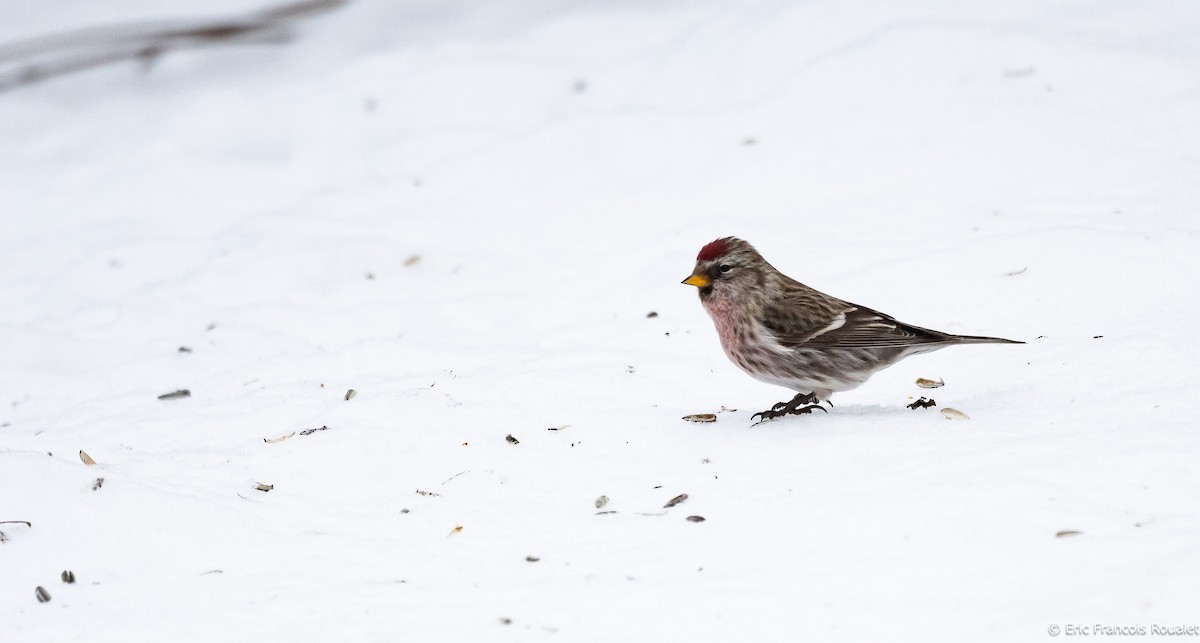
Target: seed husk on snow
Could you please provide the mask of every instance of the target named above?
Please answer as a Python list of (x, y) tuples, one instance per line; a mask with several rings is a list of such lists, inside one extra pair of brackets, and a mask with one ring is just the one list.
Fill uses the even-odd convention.
[(308, 429), (300, 431), (300, 436), (305, 436), (310, 435), (318, 431), (322, 431), (329, 430), (329, 426), (323, 426), (321, 427), (312, 429)]
[(96, 461), (92, 458), (84, 451), (80, 449), (79, 456), (81, 460), (85, 465), (90, 466), (95, 465)]
[(694, 414), (683, 416), (682, 419), (686, 421), (707, 423), (708, 422), (715, 422), (717, 418), (715, 414), (709, 413), (701, 413), (699, 414)]
[(529, 555), (527, 556), (526, 557), (526, 561), (529, 562), (538, 562), (540, 561), (540, 557)]
[(345, 395), (344, 400), (348, 401), (354, 397), (357, 393), (355, 389), (348, 389)]
[(1056, 538), (1061, 538), (1072, 537), (1082, 535), (1082, 532), (1075, 530), (1060, 530), (1055, 535)]
[(697, 515), (691, 515), (686, 518), (687, 521), (694, 522), (702, 522), (706, 520), (704, 517)]
[(186, 398), (191, 396), (190, 390), (186, 389), (181, 389), (163, 394), (158, 396), (157, 399), (162, 400), (168, 400)]
[(938, 380), (934, 380), (925, 378), (917, 378), (915, 382), (918, 387), (928, 389), (939, 388), (945, 385), (944, 381), (940, 378)]
[(293, 432), (276, 438), (264, 438), (263, 441), (269, 444), (281, 442), (294, 436), (296, 433), (294, 430)]
[(35, 595), (39, 603), (44, 603), (49, 602), (51, 598), (50, 594), (41, 586), (37, 586), (35, 590)]
[(92, 491), (96, 491), (102, 487), (104, 483), (104, 478), (100, 477), (94, 481), (92, 487)]
[(600, 495), (595, 501), (595, 507), (598, 509), (602, 508), (608, 503), (610, 499), (605, 495)]
[(75, 576), (72, 571), (66, 570), (61, 573), (61, 578), (62, 582), (66, 583), (71, 584), (75, 583)]
[(905, 406), (910, 409), (927, 408), (936, 406), (936, 401), (930, 398), (922, 397)]
[(954, 420), (969, 420), (970, 418), (966, 413), (950, 407), (946, 407), (941, 410), (941, 414), (947, 419)]
[(256, 483), (256, 489), (263, 492), (268, 492), (274, 489), (274, 485), (272, 484)]
[(422, 490), (419, 489), (415, 491), (419, 495), (430, 497), (441, 497), (441, 494), (436, 493)]
[(682, 493), (673, 498), (666, 503), (663, 507), (666, 508), (670, 508), (679, 504), (687, 500), (689, 496), (685, 493)]
[(515, 445), (520, 443), (518, 439), (513, 436), (512, 434), (508, 434), (505, 439), (508, 443), (513, 444)]

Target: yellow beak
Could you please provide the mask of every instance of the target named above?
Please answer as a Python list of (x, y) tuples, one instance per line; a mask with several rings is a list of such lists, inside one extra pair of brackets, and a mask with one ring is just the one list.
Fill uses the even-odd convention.
[(681, 282), (681, 283), (699, 288), (703, 288), (710, 285), (711, 281), (705, 276), (697, 274), (693, 274)]

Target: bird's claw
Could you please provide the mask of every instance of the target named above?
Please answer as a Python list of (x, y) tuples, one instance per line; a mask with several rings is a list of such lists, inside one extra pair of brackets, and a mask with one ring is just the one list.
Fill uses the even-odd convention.
[(794, 415), (811, 414), (814, 409), (819, 409), (826, 413), (829, 413), (825, 408), (819, 405), (812, 405), (801, 407), (789, 408), (786, 403), (777, 404), (770, 410), (756, 413), (751, 417), (752, 421), (756, 418), (761, 417), (762, 419), (752, 425), (757, 425), (767, 421), (788, 415)]

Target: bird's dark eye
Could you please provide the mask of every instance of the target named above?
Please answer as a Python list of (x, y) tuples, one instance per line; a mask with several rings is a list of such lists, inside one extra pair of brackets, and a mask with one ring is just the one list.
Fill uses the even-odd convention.
[(732, 267), (726, 264), (723, 264), (718, 267), (718, 269), (722, 274), (730, 272), (732, 269)]

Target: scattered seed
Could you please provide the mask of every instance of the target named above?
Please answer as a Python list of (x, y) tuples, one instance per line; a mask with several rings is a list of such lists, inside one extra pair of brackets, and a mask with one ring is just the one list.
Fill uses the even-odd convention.
[(20, 520), (13, 520), (9, 521), (0, 521), (0, 524), (23, 524), (31, 528), (32, 526), (31, 522)]
[(168, 400), (186, 398), (191, 396), (190, 390), (186, 389), (180, 389), (175, 391), (163, 394), (158, 396), (157, 399), (162, 400)]
[(934, 380), (925, 378), (917, 378), (915, 382), (920, 388), (932, 389), (944, 386), (944, 382), (940, 377), (938, 380)]
[(272, 484), (256, 483), (256, 489), (263, 492), (268, 492), (274, 489), (274, 485)]
[(217, 325), (214, 321), (213, 323), (209, 323), (206, 327), (207, 332), (215, 329)]
[(1097, 339), (1105, 337), (1102, 335), (1097, 335), (1092, 337), (1094, 338), (1092, 339)]
[(685, 493), (678, 495), (667, 502), (663, 507), (666, 508), (670, 508), (679, 504), (687, 500), (689, 496)]
[(8, 538), (4, 532), (0, 530), (0, 543), (2, 543), (7, 542)]
[(403, 508), (400, 512), (402, 514), (406, 514), (410, 513), (411, 510), (407, 508)]
[(264, 438), (263, 441), (268, 444), (281, 442), (294, 436), (297, 433), (294, 431), (290, 433), (276, 438)]
[(738, 410), (733, 408), (728, 408), (723, 405), (722, 405), (719, 411), (720, 412), (735, 412)]
[(567, 424), (569, 425), (565, 425), (550, 427), (546, 429), (549, 431), (559, 431), (564, 430), (570, 427), (571, 425)]
[(441, 494), (436, 493), (417, 489), (416, 492), (419, 495), (430, 497), (441, 497)]
[(214, 569), (202, 573), (201, 575), (223, 574), (223, 570), (219, 569)]
[(513, 434), (508, 434), (505, 439), (509, 443), (514, 445), (519, 444), (519, 440), (512, 435)]
[(700, 414), (695, 414), (683, 416), (682, 419), (686, 421), (704, 423), (716, 421), (716, 415), (711, 413), (702, 413)]
[(104, 483), (105, 479), (101, 477), (95, 480), (92, 486), (92, 491), (96, 491), (102, 487)]
[(178, 352), (181, 353), (191, 353), (193, 352), (191, 348), (186, 346), (182, 346), (178, 347)]
[(704, 458), (701, 460), (701, 464), (708, 464), (712, 461), (708, 458)]
[(618, 513), (617, 511), (613, 510), (607, 510), (605, 511), (600, 511), (595, 513), (595, 515), (603, 515), (614, 514)]
[(686, 520), (692, 522), (703, 522), (706, 520), (704, 517), (697, 515), (687, 516)]
[(374, 280), (375, 278), (375, 274), (371, 272), (367, 272), (364, 277), (368, 280)]
[(742, 142), (742, 146), (751, 146), (757, 143), (756, 139), (752, 137), (746, 137)]
[(910, 404), (906, 405), (909, 409), (927, 408), (936, 406), (936, 401), (932, 399), (924, 397), (921, 397)]
[(525, 560), (528, 562), (538, 562), (540, 561), (540, 557), (529, 555), (530, 556), (526, 556)]
[(406, 267), (410, 267), (418, 263), (421, 259), (420, 255), (415, 254), (410, 256), (404, 261), (403, 265)]
[(456, 525), (449, 533), (447, 537), (454, 535), (454, 534), (461, 533), (463, 529), (463, 525)]
[(595, 507), (598, 509), (602, 508), (608, 503), (610, 499), (605, 495), (600, 495), (595, 501)]
[(357, 393), (355, 389), (349, 389), (346, 393), (344, 398), (347, 402), (348, 401), (354, 397), (355, 397)]
[(503, 617), (499, 619), (499, 621), (502, 625), (511, 625), (512, 623), (513, 622), (511, 618)]
[(35, 595), (39, 603), (44, 603), (49, 602), (51, 598), (50, 594), (41, 586), (37, 586), (35, 590)]
[(72, 571), (66, 570), (61, 573), (61, 578), (62, 582), (70, 584), (74, 584), (76, 581), (75, 576)]
[(96, 461), (92, 458), (85, 452), (82, 450), (79, 451), (79, 456), (81, 460), (85, 465), (90, 466), (95, 465)]
[(947, 419), (954, 420), (970, 420), (969, 416), (965, 413), (956, 409), (950, 407), (946, 407), (941, 410), (941, 414)]
[(1022, 274), (1027, 271), (1027, 267), (1024, 267), (1018, 270), (1006, 272), (1006, 276), (1016, 276)]
[(658, 313), (654, 311), (651, 311), (647, 313), (646, 317), (649, 318), (654, 318), (658, 317)]
[(318, 431), (322, 431), (329, 430), (329, 426), (323, 426), (321, 427), (312, 429), (308, 429), (300, 431), (300, 436), (305, 436), (310, 435)]
[(1075, 530), (1061, 530), (1056, 533), (1054, 537), (1059, 538), (1074, 537), (1077, 536), (1082, 535), (1082, 532)]

